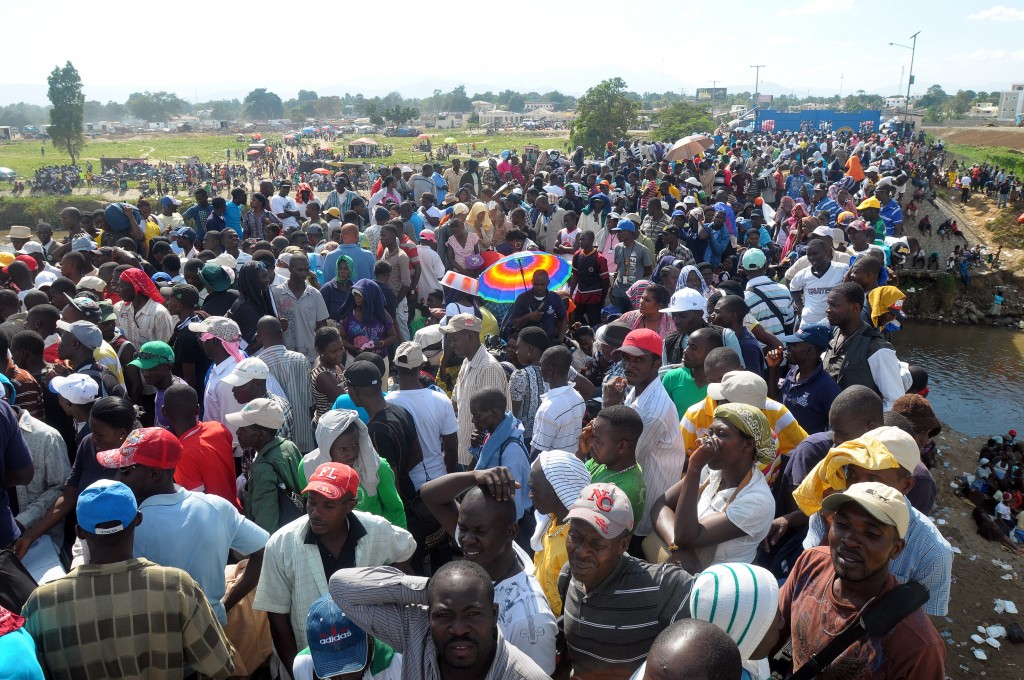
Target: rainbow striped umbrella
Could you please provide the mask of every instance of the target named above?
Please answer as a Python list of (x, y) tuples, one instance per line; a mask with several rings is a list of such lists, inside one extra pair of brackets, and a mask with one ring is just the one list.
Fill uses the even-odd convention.
[(532, 277), (536, 271), (546, 271), (550, 279), (549, 290), (556, 290), (567, 282), (571, 274), (571, 267), (569, 263), (557, 256), (549, 253), (532, 251), (523, 251), (500, 259), (481, 273), (479, 277), (479, 297), (489, 301), (503, 303), (515, 302), (516, 296), (532, 288)]

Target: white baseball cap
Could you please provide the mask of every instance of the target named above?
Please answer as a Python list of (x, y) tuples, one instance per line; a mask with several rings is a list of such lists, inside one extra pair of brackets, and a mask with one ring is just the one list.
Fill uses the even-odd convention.
[(669, 306), (662, 311), (668, 313), (680, 313), (694, 311), (706, 312), (706, 301), (701, 293), (688, 287), (685, 287), (672, 294)]
[(221, 379), (224, 383), (233, 387), (240, 386), (247, 384), (253, 380), (266, 380), (270, 374), (269, 368), (265, 362), (258, 358), (254, 357), (249, 357), (237, 363), (231, 373)]
[(99, 386), (93, 378), (85, 374), (75, 373), (67, 376), (57, 376), (51, 379), (49, 389), (74, 404), (82, 405), (94, 402), (99, 397)]
[(224, 415), (225, 420), (230, 426), (239, 427), (253, 425), (258, 425), (275, 430), (280, 429), (284, 422), (284, 413), (280, 404), (273, 400), (266, 398), (259, 398), (249, 402), (238, 412)]

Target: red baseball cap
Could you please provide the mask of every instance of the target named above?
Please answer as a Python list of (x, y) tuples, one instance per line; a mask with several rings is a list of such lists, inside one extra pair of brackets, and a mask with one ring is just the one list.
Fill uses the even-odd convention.
[[(39, 268), (39, 263), (30, 255), (23, 254), (15, 256), (14, 261), (22, 263), (26, 265), (30, 272), (36, 272)], [(4, 267), (4, 273), (7, 273), (8, 267)]]
[(351, 493), (354, 497), (358, 494), (359, 478), (358, 474), (351, 466), (334, 462), (321, 464), (310, 478), (302, 493), (315, 492), (329, 499), (334, 500), (340, 499), (347, 493)]
[(631, 331), (626, 335), (620, 348), (615, 351), (636, 356), (643, 356), (644, 353), (649, 353), (661, 357), (663, 352), (663, 342), (661, 336), (654, 331), (647, 329), (636, 329)]
[(171, 432), (161, 427), (138, 428), (129, 434), (120, 448), (96, 453), (97, 461), (105, 468), (112, 469), (138, 465), (160, 469), (174, 469), (181, 458), (182, 448), (179, 439)]

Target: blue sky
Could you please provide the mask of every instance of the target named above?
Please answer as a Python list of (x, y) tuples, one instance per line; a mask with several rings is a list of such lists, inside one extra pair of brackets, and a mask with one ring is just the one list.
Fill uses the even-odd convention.
[(287, 99), (303, 88), (325, 95), (362, 92), (370, 96), (397, 90), (408, 96), (425, 96), (464, 82), (469, 92), (508, 89), (581, 93), (604, 78), (620, 75), (634, 91), (692, 90), (712, 86), (712, 79), (734, 91), (754, 90), (754, 64), (761, 63), (762, 92), (828, 95), (859, 90), (895, 94), (903, 68), (909, 67), (910, 51), (887, 45), (891, 42), (909, 43), (909, 36), (919, 30), (915, 92), (939, 82), (947, 91), (1002, 89), (1024, 77), (1024, 0), (957, 2), (949, 0), (784, 0), (774, 3), (748, 0), (714, 3), (668, 0), (623, 3), (616, 0), (569, 3), (529, 0), (499, 6), (476, 0), (317, 3), (323, 11), (271, 0), (220, 0), (206, 4), (180, 5), (118, 0), (83, 3), (78, 0), (48, 0), (45, 15), (61, 19), (9, 28), (4, 41), (8, 67), (0, 71), (0, 104), (23, 100), (46, 104), (46, 76), (55, 65), (70, 59), (81, 72), (88, 98), (123, 101), (131, 91), (170, 90), (189, 100), (242, 96), (254, 87), (267, 87)]

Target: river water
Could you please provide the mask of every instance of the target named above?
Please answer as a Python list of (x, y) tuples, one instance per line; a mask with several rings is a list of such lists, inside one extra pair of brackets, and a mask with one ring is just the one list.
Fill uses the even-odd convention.
[(901, 360), (923, 366), (929, 373), (929, 400), (941, 420), (960, 432), (972, 436), (987, 436), (1004, 433), (1013, 428), (1024, 431), (1024, 332), (987, 326), (933, 324), (926, 322), (907, 322), (902, 331), (894, 334), (893, 343)]

